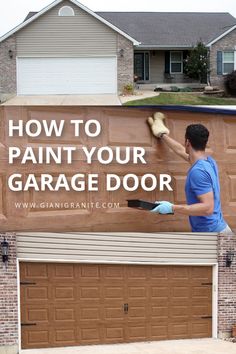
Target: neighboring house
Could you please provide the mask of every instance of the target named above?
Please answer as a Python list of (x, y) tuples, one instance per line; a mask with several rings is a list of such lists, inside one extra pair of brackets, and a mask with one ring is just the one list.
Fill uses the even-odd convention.
[(0, 93), (32, 94), (92, 94), (115, 93), (122, 90), (123, 86), (133, 81), (134, 74), (139, 77), (139, 82), (155, 84), (170, 83), (188, 83), (192, 81), (184, 73), (184, 60), (188, 53), (200, 40), (209, 47), (210, 55), (211, 84), (222, 84), (223, 75), (230, 72), (236, 68), (236, 19), (228, 13), (151, 13), (133, 12), (129, 13), (117, 12), (93, 12), (75, 0), (57, 0), (38, 13), (32, 12), (27, 16), (24, 22), (0, 38)]

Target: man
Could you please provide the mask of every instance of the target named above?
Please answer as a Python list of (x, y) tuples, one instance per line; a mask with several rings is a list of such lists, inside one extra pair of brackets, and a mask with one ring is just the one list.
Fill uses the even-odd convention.
[[(213, 158), (207, 155), (205, 151), (209, 136), (209, 132), (207, 128), (201, 124), (192, 124), (187, 127), (185, 135), (185, 147), (173, 139), (168, 136), (168, 130), (164, 129), (162, 121), (162, 126), (156, 135), (165, 144), (170, 148), (178, 155), (190, 163), (191, 165), (187, 175), (185, 190), (187, 204), (181, 205), (176, 205), (166, 201), (156, 202), (161, 204), (151, 211), (161, 214), (177, 213), (189, 216), (189, 220), (193, 232), (216, 232), (231, 236), (232, 232), (223, 217), (221, 208), (220, 193), (219, 177), (217, 164)], [(154, 134), (153, 124), (158, 123), (154, 117), (149, 123)]]

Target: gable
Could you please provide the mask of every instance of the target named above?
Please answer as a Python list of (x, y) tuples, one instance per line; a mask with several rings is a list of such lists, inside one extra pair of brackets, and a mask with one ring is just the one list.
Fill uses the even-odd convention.
[[(105, 54), (110, 55), (116, 55), (117, 33), (113, 30), (71, 2), (67, 0), (57, 5), (32, 22), (27, 26), (16, 33), (17, 51), (18, 56), (42, 55), (57, 56), (80, 56)], [(69, 6), (73, 8), (75, 16), (67, 17), (57, 15), (62, 6)]]
[[(11, 36), (27, 26), (40, 17), (56, 6), (61, 4), (64, 2), (61, 0), (55, 0), (55, 1), (37, 13), (38, 12), (34, 13), (33, 12), (29, 13), (24, 21), (19, 25), (14, 28), (10, 31), (8, 32), (0, 38), (0, 42), (2, 42)], [(109, 28), (123, 36), (133, 43), (133, 44), (138, 45), (139, 43), (138, 41), (127, 34), (108, 21), (97, 14), (76, 0), (68, 0), (69, 5), (70, 7), (72, 3), (73, 4), (85, 12), (105, 25)], [(32, 16), (30, 15), (33, 14)]]

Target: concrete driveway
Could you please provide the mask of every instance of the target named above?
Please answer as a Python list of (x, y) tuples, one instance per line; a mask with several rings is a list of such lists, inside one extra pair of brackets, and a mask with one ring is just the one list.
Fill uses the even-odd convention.
[(3, 103), (3, 105), (9, 106), (20, 106), (25, 105), (23, 106), (31, 105), (29, 106), (36, 105), (65, 105), (69, 106), (73, 105), (84, 106), (82, 105), (88, 106), (92, 106), (96, 105), (103, 106), (107, 106), (113, 105), (118, 106), (122, 105), (117, 95), (103, 95), (57, 95), (21, 96), (16, 96)]
[(165, 354), (236, 354), (236, 343), (233, 343), (220, 340), (208, 339), (198, 339), (196, 340), (181, 340), (163, 341), (139, 343), (108, 345), (103, 345), (75, 347), (47, 349), (22, 350), (21, 354), (96, 354)]

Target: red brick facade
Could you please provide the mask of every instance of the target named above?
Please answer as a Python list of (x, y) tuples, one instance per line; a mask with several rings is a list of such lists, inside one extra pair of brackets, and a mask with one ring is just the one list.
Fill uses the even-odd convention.
[[(232, 335), (232, 327), (236, 322), (236, 236), (230, 237), (225, 236), (223, 237), (219, 237), (218, 242), (218, 253), (219, 275), (218, 310), (218, 331), (220, 337), (228, 337)], [(226, 267), (226, 253), (230, 250), (234, 250), (235, 254), (231, 267)]]

